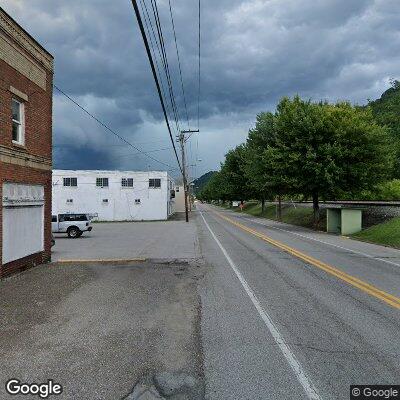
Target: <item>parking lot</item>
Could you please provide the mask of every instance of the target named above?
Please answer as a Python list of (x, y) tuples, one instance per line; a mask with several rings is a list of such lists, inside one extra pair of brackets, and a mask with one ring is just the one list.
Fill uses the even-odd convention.
[(177, 216), (174, 220), (146, 222), (93, 223), (93, 231), (84, 233), (80, 238), (72, 239), (68, 238), (66, 234), (55, 234), (56, 243), (52, 250), (52, 261), (75, 260), (129, 260), (145, 258), (169, 260), (178, 259), (192, 260), (199, 257), (195, 224), (191, 223), (186, 223)]
[[(0, 282), (0, 358), (5, 368), (0, 368), (0, 399), (23, 399), (27, 396), (10, 396), (5, 393), (5, 382), (14, 378), (26, 382), (46, 382), (49, 378), (64, 388), (60, 399), (100, 399), (105, 400), (130, 399), (202, 399), (204, 395), (200, 331), (201, 303), (197, 290), (197, 285), (206, 268), (198, 257), (199, 249), (196, 237), (196, 223), (176, 220), (172, 221), (137, 223), (96, 223), (92, 231), (77, 239), (68, 239), (66, 235), (56, 235), (53, 259), (81, 259), (87, 262), (52, 263), (42, 265), (6, 279)], [(121, 261), (145, 257), (146, 261)], [(95, 260), (118, 260), (99, 263)]]

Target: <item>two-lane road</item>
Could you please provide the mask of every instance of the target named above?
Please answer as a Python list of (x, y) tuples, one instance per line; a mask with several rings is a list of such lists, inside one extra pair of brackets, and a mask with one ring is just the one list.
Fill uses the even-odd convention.
[(350, 384), (400, 384), (400, 252), (393, 250), (328, 235), (318, 234), (304, 229), (253, 218), (206, 205), (200, 205), (197, 220), (201, 249), (205, 260), (210, 267), (202, 285), (202, 336), (208, 399), (349, 399)]

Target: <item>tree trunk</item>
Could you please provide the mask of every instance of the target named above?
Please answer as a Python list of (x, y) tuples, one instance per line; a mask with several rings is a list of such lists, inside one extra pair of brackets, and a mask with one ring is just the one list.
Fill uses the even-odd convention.
[(261, 207), (262, 205), (261, 211), (263, 216), (265, 209), (265, 198), (263, 197), (261, 201)]
[(317, 229), (319, 224), (320, 219), (320, 215), (319, 200), (318, 192), (314, 192), (312, 195), (313, 207), (313, 224), (315, 229)]
[(282, 208), (281, 195), (278, 195), (278, 202), (277, 213), (277, 217), (278, 221), (281, 221), (282, 219)]

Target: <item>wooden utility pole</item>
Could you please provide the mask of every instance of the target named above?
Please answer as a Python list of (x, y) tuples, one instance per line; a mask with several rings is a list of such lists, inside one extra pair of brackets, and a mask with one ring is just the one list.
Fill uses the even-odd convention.
[(183, 183), (184, 187), (185, 205), (185, 218), (186, 222), (189, 222), (188, 195), (188, 185), (187, 178), (186, 163), (185, 148), (185, 144), (188, 138), (185, 137), (185, 134), (190, 133), (188, 134), (200, 132), (198, 131), (200, 130), (183, 130), (180, 134), (177, 139), (177, 141), (179, 141), (181, 147), (182, 163), (182, 167)]

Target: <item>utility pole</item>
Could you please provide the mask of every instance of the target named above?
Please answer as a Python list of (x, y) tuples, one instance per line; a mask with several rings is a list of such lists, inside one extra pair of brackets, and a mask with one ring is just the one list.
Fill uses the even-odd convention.
[(185, 218), (186, 222), (189, 222), (188, 198), (188, 186), (186, 168), (186, 167), (185, 144), (188, 138), (185, 137), (185, 134), (190, 133), (188, 134), (200, 132), (198, 131), (200, 130), (182, 130), (177, 139), (177, 141), (179, 141), (181, 147), (182, 163), (182, 172), (184, 189), (185, 203)]

